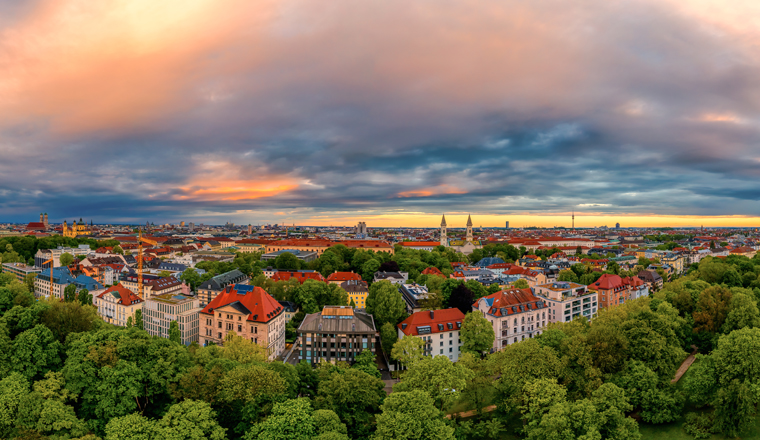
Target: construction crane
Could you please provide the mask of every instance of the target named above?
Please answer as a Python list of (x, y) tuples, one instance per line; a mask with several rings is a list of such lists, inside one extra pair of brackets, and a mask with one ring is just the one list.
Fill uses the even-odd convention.
[(138, 296), (144, 300), (143, 271), (143, 243), (150, 244), (154, 246), (159, 245), (156, 241), (145, 238), (142, 235), (142, 229), (138, 229), (138, 256), (137, 260), (138, 264)]
[[(53, 263), (54, 259), (52, 258), (42, 263), (42, 266), (46, 265), (44, 264), (50, 263), (50, 298), (52, 298), (53, 294), (53, 268), (54, 264)], [(51, 254), (52, 256), (52, 252), (51, 250)]]

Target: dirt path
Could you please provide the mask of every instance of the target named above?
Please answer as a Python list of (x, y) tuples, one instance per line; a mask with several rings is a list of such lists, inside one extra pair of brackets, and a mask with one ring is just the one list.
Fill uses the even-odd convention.
[(694, 345), (692, 345), (693, 351), (684, 361), (679, 368), (676, 373), (674, 378), (670, 383), (677, 383), (680, 379), (686, 372), (695, 360), (695, 356), (697, 352), (697, 347)]
[[(444, 417), (449, 418), (453, 416), (461, 417), (462, 418), (471, 417), (477, 414), (477, 410), (469, 410), (471, 411), (466, 411), (458, 413), (452, 414), (448, 414)], [(492, 405), (482, 409), (482, 412), (490, 412), (495, 410), (496, 409), (496, 405)]]

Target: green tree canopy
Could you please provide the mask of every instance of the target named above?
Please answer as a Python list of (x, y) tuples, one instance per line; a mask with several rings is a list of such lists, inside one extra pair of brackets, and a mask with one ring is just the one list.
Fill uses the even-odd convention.
[(460, 334), (462, 340), (462, 344), (461, 348), (463, 352), (470, 352), (482, 354), (490, 350), (493, 346), (495, 336), (492, 324), (485, 318), (481, 312), (477, 311), (473, 311), (465, 315)]

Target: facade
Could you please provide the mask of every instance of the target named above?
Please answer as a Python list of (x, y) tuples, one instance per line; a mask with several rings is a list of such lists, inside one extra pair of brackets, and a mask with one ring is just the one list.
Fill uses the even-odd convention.
[(49, 263), (44, 265), (44, 262), (53, 259), (53, 267), (61, 267), (60, 256), (64, 253), (68, 253), (75, 257), (83, 256), (85, 257), (93, 252), (88, 245), (80, 245), (76, 248), (59, 247), (55, 249), (39, 249), (34, 257), (36, 267), (45, 268), (49, 268)]
[(637, 277), (645, 283), (648, 287), (650, 291), (656, 291), (660, 289), (663, 285), (663, 280), (661, 276), (655, 271), (651, 270), (642, 270), (638, 273)]
[(597, 315), (598, 307), (598, 293), (587, 289), (586, 286), (577, 283), (567, 282), (555, 282), (536, 286), (534, 290), (536, 295), (543, 298), (548, 308), (549, 316), (549, 323), (560, 322), (568, 322), (580, 316), (584, 316), (590, 321)]
[[(71, 274), (69, 269), (66, 267), (58, 267), (53, 269), (52, 292), (52, 296), (59, 299), (63, 298), (64, 289), (70, 284), (74, 283), (75, 279)], [(44, 270), (35, 278), (35, 290), (34, 294), (38, 298), (51, 296), (51, 292), (50, 269)]]
[(25, 278), (29, 274), (39, 274), (42, 270), (38, 268), (33, 266), (29, 266), (23, 263), (2, 263), (2, 271), (5, 273), (10, 273), (14, 275), (19, 281), (23, 283)]
[(143, 306), (143, 301), (131, 291), (120, 285), (113, 286), (96, 296), (93, 296), (93, 305), (97, 308), (99, 316), (106, 322), (112, 324), (123, 327), (127, 325), (127, 321), (131, 317), (134, 324), (134, 315), (137, 310), (142, 310)]
[(282, 354), (285, 349), (285, 330), (286, 320), (283, 306), (261, 288), (243, 284), (237, 284), (228, 286), (207, 304), (200, 313), (200, 332), (199, 343), (204, 346), (211, 342), (222, 346), (229, 331), (265, 348), (269, 359), (274, 359)]
[(76, 220), (69, 228), (67, 221), (63, 221), (62, 234), (65, 237), (74, 238), (78, 236), (88, 236), (92, 234), (92, 229), (85, 224), (81, 218), (78, 224)]
[(349, 304), (353, 300), (357, 309), (364, 309), (366, 306), (366, 300), (368, 293), (368, 283), (360, 279), (361, 280), (348, 280), (340, 284), (340, 287), (347, 292)]
[(441, 244), (438, 242), (432, 242), (410, 241), (404, 241), (404, 242), (397, 243), (404, 247), (408, 249), (430, 251), (432, 251)]
[(325, 306), (321, 312), (306, 315), (298, 329), (298, 336), (300, 340), (300, 360), (304, 360), (312, 364), (322, 362), (353, 361), (355, 357), (365, 349), (376, 352), (376, 330), (373, 317), (365, 313), (355, 310), (349, 306)]
[(416, 337), (422, 339), (425, 343), (424, 352), (425, 356), (446, 356), (453, 362), (457, 361), (461, 352), (461, 339), (459, 334), (465, 315), (457, 308), (439, 310), (421, 311), (414, 313), (397, 325), (399, 339), (406, 337)]
[(292, 302), (288, 301), (277, 301), (283, 306), (284, 311), (285, 323), (290, 322), (293, 318), (300, 310), (296, 304)]
[(246, 284), (250, 279), (247, 275), (243, 273), (240, 270), (236, 269), (231, 271), (218, 275), (200, 284), (197, 289), (201, 307), (205, 307), (207, 305), (221, 292), (231, 285), (242, 284)]
[(336, 241), (320, 239), (286, 239), (267, 242), (267, 252), (273, 252), (288, 249), (315, 252), (320, 256), (326, 250), (332, 246), (340, 244), (350, 248), (372, 250), (376, 252), (386, 252), (392, 255), (394, 252), (394, 247), (384, 241), (376, 240), (348, 240)]
[[(160, 277), (156, 275), (143, 274), (143, 284), (144, 300), (156, 295), (173, 294), (181, 294), (183, 290), (183, 282), (172, 276), (164, 277)], [(121, 284), (125, 287), (139, 295), (138, 275), (135, 273), (131, 273), (122, 278)]]
[(674, 252), (668, 252), (660, 258), (661, 262), (670, 266), (675, 274), (679, 274), (683, 273), (684, 269), (684, 256)]
[(625, 301), (634, 299), (648, 295), (648, 290), (644, 282), (640, 279), (636, 277), (631, 277), (621, 278), (620, 276), (612, 274), (603, 274), (597, 281), (588, 286), (588, 289), (597, 292), (600, 307), (608, 308), (617, 306), (626, 302)]
[(172, 294), (154, 295), (146, 300), (143, 309), (144, 329), (151, 335), (165, 338), (169, 337), (170, 325), (172, 321), (177, 321), (181, 336), (181, 342), (186, 345), (199, 341), (199, 325), (200, 301), (195, 297)]
[(548, 312), (547, 307), (543, 299), (536, 296), (529, 289), (514, 289), (504, 290), (479, 299), (473, 306), (473, 311), (479, 311), (491, 322), (495, 335), (493, 350), (499, 350), (506, 346), (540, 334), (545, 328), (548, 322)]

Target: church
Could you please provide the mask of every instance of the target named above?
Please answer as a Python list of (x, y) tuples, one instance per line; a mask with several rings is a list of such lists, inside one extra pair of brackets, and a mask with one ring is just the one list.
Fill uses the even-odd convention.
[(65, 238), (66, 237), (74, 238), (78, 236), (87, 236), (92, 234), (92, 229), (85, 224), (80, 217), (79, 224), (75, 220), (70, 228), (65, 220), (63, 223), (62, 234)]
[(476, 249), (481, 249), (482, 247), (481, 242), (473, 240), (473, 232), (472, 230), (473, 224), (470, 216), (468, 215), (465, 238), (464, 240), (448, 240), (447, 233), (447, 226), (444, 213), (442, 219), (440, 233), (440, 244), (467, 255), (471, 254)]

